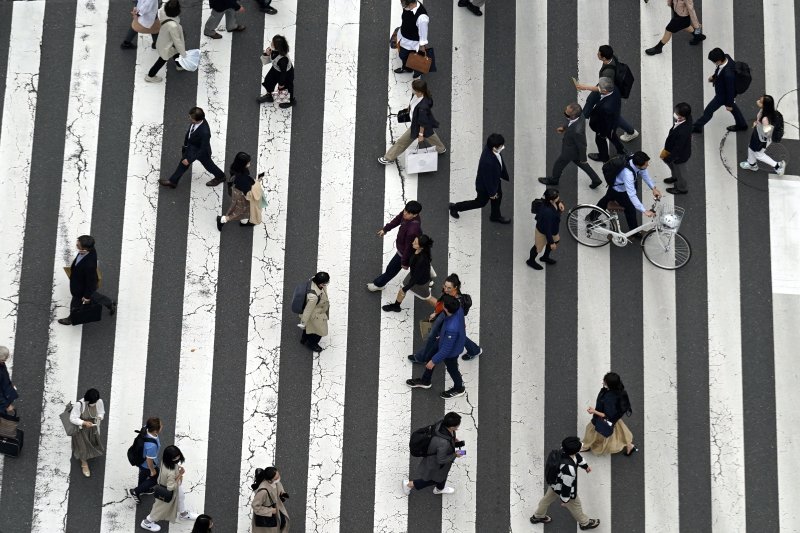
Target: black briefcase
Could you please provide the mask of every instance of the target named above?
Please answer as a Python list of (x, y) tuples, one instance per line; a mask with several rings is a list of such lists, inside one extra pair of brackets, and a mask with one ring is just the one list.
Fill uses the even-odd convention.
[(16, 437), (12, 438), (6, 437), (0, 437), (0, 453), (13, 457), (18, 457), (23, 446), (24, 432), (20, 429), (16, 429)]
[(87, 323), (100, 321), (102, 317), (102, 311), (103, 307), (100, 303), (90, 302), (91, 303), (81, 305), (71, 311), (70, 318), (72, 325), (78, 325)]

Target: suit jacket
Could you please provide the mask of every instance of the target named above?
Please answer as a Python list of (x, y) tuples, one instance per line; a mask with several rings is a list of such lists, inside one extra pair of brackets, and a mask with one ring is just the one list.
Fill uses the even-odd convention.
[(212, 10), (219, 12), (222, 12), (228, 9), (233, 9), (238, 11), (241, 7), (236, 0), (209, 0), (209, 4)]
[(691, 137), (692, 123), (691, 119), (688, 119), (681, 124), (671, 129), (666, 139), (664, 147), (670, 154), (664, 161), (678, 164), (687, 162), (691, 155)]
[(190, 163), (204, 156), (209, 157), (212, 155), (212, 151), (210, 141), (211, 133), (207, 121), (203, 120), (194, 131), (190, 137), (189, 134), (190, 128), (186, 129), (183, 148), (183, 155)]
[(415, 107), (411, 118), (410, 133), (412, 141), (418, 137), (420, 125), (424, 128), (424, 137), (426, 138), (431, 136), (439, 126), (439, 124), (434, 117), (431, 110), (433, 103), (430, 98), (424, 97)]
[(735, 87), (735, 80), (734, 61), (730, 56), (726, 54), (728, 62), (714, 77), (714, 83), (715, 93), (717, 97), (721, 98), (725, 106), (732, 107), (736, 96)]
[(612, 130), (616, 129), (621, 113), (621, 96), (618, 90), (615, 90), (599, 101), (595, 106), (591, 113), (590, 120), (590, 126), (596, 133), (609, 136)]
[(71, 265), (70, 290), (73, 297), (79, 297), (88, 298), (97, 291), (97, 254), (95, 250), (92, 250), (83, 257), (79, 263), (76, 256)]
[(563, 134), (562, 141), (562, 147), (561, 158), (576, 161), (587, 161), (586, 151), (587, 149), (587, 144), (585, 132), (585, 119), (581, 115), (572, 125), (568, 126)]
[[(476, 191), (483, 193), (490, 197), (496, 195), (499, 188), (501, 179), (509, 181), (510, 177), (504, 159), (502, 165), (490, 146), (486, 146), (483, 151), (480, 157), (476, 180)], [(500, 157), (502, 160), (502, 153)]]

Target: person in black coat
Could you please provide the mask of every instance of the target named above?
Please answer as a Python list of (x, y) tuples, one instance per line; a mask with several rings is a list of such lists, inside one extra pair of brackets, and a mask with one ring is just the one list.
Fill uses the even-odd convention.
[(214, 175), (214, 179), (207, 182), (206, 186), (215, 186), (225, 182), (225, 173), (211, 159), (212, 151), (210, 142), (211, 130), (205, 119), (204, 111), (198, 107), (192, 107), (189, 112), (189, 117), (191, 124), (185, 135), (182, 151), (183, 158), (179, 163), (175, 171), (169, 179), (159, 181), (160, 185), (175, 189), (181, 177), (194, 161), (199, 161), (207, 171)]
[(682, 102), (675, 106), (673, 117), (674, 123), (666, 139), (664, 147), (661, 152), (660, 157), (671, 170), (671, 177), (665, 179), (664, 183), (675, 184), (665, 190), (672, 194), (684, 194), (688, 193), (686, 181), (686, 165), (691, 155), (691, 108), (688, 103)]
[(693, 133), (702, 133), (704, 125), (710, 121), (716, 111), (724, 105), (728, 111), (732, 113), (736, 124), (727, 127), (728, 131), (746, 131), (748, 127), (743, 115), (735, 102), (736, 93), (735, 88), (735, 63), (733, 59), (719, 48), (713, 48), (708, 55), (708, 59), (716, 65), (715, 73), (707, 80), (714, 85), (715, 93), (714, 97), (705, 108), (702, 116), (693, 124)]
[(216, 39), (221, 39), (222, 35), (217, 32), (216, 29), (224, 14), (226, 22), (226, 32), (242, 32), (246, 27), (237, 23), (236, 16), (237, 12), (242, 13), (246, 10), (235, 0), (209, 0), (209, 4), (211, 9), (211, 13), (204, 27), (204, 35)]
[[(98, 264), (94, 238), (88, 235), (80, 235), (77, 240), (76, 246), (78, 250), (78, 254), (71, 264), (70, 285), (70, 290), (72, 297), (70, 305), (70, 311), (92, 302), (101, 304), (109, 309), (109, 314), (114, 315), (118, 304), (97, 291), (98, 280), (97, 269)], [(69, 317), (57, 320), (61, 325), (72, 325), (72, 320)]]
[(6, 362), (10, 357), (10, 352), (8, 348), (4, 346), (0, 346), (0, 412), (5, 412), (13, 414), (15, 410), (13, 403), (18, 397), (17, 391), (10, 378)]
[(625, 149), (617, 135), (616, 130), (619, 122), (621, 111), (621, 94), (616, 90), (612, 79), (604, 77), (598, 81), (600, 100), (591, 111), (590, 120), (590, 127), (595, 133), (595, 141), (598, 149), (598, 153), (591, 153), (587, 156), (594, 161), (605, 162), (609, 160), (608, 140), (612, 143), (619, 154), (625, 153)]
[(567, 122), (565, 126), (560, 126), (555, 130), (562, 135), (562, 150), (560, 155), (553, 165), (551, 177), (538, 178), (540, 183), (550, 186), (557, 186), (561, 175), (565, 167), (571, 162), (575, 163), (578, 167), (588, 174), (591, 180), (590, 188), (594, 189), (603, 183), (597, 174), (588, 163), (586, 153), (587, 145), (585, 133), (585, 120), (582, 115), (582, 107), (574, 102), (567, 105), (564, 111)]
[(488, 136), (486, 145), (480, 157), (476, 181), (477, 198), (473, 200), (449, 204), (449, 212), (452, 217), (458, 219), (460, 212), (484, 207), (487, 203), (491, 202), (491, 208), (490, 221), (508, 225), (512, 220), (502, 216), (500, 210), (502, 198), (501, 180), (509, 181), (510, 177), (505, 163), (501, 154), (504, 148), (505, 139), (502, 135), (494, 133)]
[(559, 233), (561, 214), (566, 208), (560, 198), (559, 191), (553, 188), (547, 188), (544, 194), (543, 201), (535, 214), (535, 241), (526, 264), (535, 270), (539, 270), (543, 268), (536, 260), (538, 253), (544, 251), (540, 261), (552, 265), (557, 261), (549, 257), (551, 252), (557, 249), (560, 240)]
[(413, 93), (408, 109), (410, 113), (410, 127), (401, 135), (384, 156), (378, 158), (379, 163), (386, 165), (393, 163), (415, 140), (419, 143), (427, 141), (436, 148), (437, 153), (442, 154), (446, 153), (446, 148), (435, 131), (440, 125), (433, 115), (432, 110), (433, 102), (431, 93), (426, 82), (421, 79), (414, 79), (411, 84)]
[(271, 41), (270, 46), (262, 53), (262, 64), (271, 66), (262, 83), (267, 93), (256, 99), (260, 103), (274, 103), (273, 91), (276, 87), (280, 90), (286, 90), (289, 95), (289, 102), (279, 102), (279, 107), (285, 109), (293, 106), (297, 103), (294, 94), (294, 86), (295, 70), (291, 61), (288, 56), (290, 48), (287, 39), (281, 35), (275, 35)]

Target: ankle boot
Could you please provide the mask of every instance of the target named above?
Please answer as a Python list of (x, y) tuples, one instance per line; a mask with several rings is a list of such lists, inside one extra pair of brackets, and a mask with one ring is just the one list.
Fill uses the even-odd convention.
[(536, 260), (538, 252), (535, 246), (531, 248), (529, 259), (525, 261), (528, 266), (536, 270), (542, 270), (543, 268)]
[(549, 247), (550, 246), (546, 246), (544, 253), (541, 259), (542, 262), (547, 264), (552, 265), (556, 263), (556, 260), (550, 258), (549, 256), (551, 251)]
[(660, 41), (653, 47), (645, 50), (646, 55), (656, 55), (662, 53), (662, 50), (664, 45), (665, 44)]

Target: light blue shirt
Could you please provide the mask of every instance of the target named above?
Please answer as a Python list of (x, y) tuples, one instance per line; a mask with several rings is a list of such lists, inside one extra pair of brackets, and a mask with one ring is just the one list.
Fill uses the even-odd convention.
[(635, 181), (636, 174), (640, 175), (644, 181), (651, 190), (654, 188), (654, 184), (646, 169), (640, 169), (634, 165), (631, 160), (627, 167), (620, 172), (615, 181), (613, 189), (618, 192), (626, 192), (635, 208), (640, 212), (647, 211), (637, 196)]
[(145, 459), (141, 465), (141, 469), (142, 468), (148, 469), (146, 458), (152, 459), (155, 467), (159, 466), (158, 454), (160, 447), (160, 440), (158, 436), (154, 436), (148, 433), (145, 435), (149, 438), (153, 438), (157, 441), (154, 443), (148, 441), (144, 442), (144, 447), (143, 454)]

